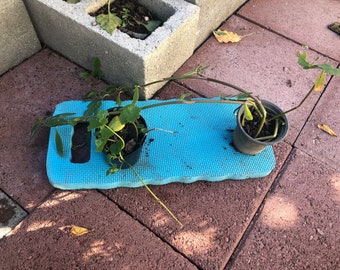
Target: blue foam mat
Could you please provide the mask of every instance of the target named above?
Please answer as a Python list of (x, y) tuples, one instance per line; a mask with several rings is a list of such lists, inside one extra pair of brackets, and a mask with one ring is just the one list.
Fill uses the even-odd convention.
[[(238, 105), (228, 104), (205, 104), (183, 104), (163, 106), (145, 110), (142, 114), (146, 121), (149, 129), (157, 128), (148, 134), (139, 160), (134, 167), (147, 184), (154, 185), (161, 185), (173, 182), (191, 183), (199, 180), (218, 181), (229, 179), (240, 180), (267, 176), (275, 166), (275, 158), (272, 147), (268, 146), (263, 152), (255, 156), (244, 155), (238, 152), (231, 146), (232, 132), (236, 125), (236, 120), (234, 112)], [(58, 130), (62, 138), (64, 146), (64, 157), (60, 157), (57, 153), (55, 142), (55, 134), (56, 128), (51, 128), (47, 157), (47, 172), (50, 183), (55, 187), (61, 189), (108, 189), (120, 187), (138, 187), (143, 185), (130, 169), (121, 170), (113, 175), (105, 176), (108, 168), (103, 154), (95, 152), (94, 135), (91, 139), (91, 156), (89, 162), (81, 164), (77, 163), (71, 163), (71, 144), (73, 132), (73, 126), (60, 126)], [(56, 106), (55, 114), (73, 112), (80, 116), (85, 110), (88, 103), (81, 101), (66, 101)], [(112, 101), (103, 101), (103, 109), (107, 109), (117, 105)], [(155, 100), (139, 101), (140, 106), (163, 102)]]

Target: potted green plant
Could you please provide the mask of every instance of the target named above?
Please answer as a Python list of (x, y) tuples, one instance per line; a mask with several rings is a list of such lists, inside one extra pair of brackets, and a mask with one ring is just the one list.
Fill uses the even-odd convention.
[[(181, 104), (190, 106), (200, 103), (223, 103), (240, 104), (237, 116), (237, 126), (234, 132), (233, 139), (234, 147), (243, 153), (253, 155), (259, 153), (268, 145), (275, 144), (283, 140), (288, 130), (288, 123), (286, 114), (300, 107), (313, 91), (320, 91), (324, 86), (326, 74), (340, 76), (340, 69), (335, 68), (328, 64), (313, 64), (308, 62), (305, 53), (298, 53), (298, 63), (305, 69), (320, 69), (321, 71), (314, 84), (302, 100), (299, 105), (285, 112), (270, 102), (262, 100), (253, 94), (229, 83), (203, 76), (204, 67), (200, 66), (191, 71), (181, 75), (155, 81), (143, 86), (139, 85), (132, 87), (122, 87), (110, 85), (97, 91), (91, 91), (85, 95), (85, 99), (90, 100), (86, 110), (82, 116), (76, 116), (72, 113), (65, 113), (48, 117), (38, 118), (30, 134), (34, 135), (40, 126), (55, 127), (66, 125), (75, 126), (80, 123), (86, 123), (88, 132), (94, 132), (96, 151), (105, 153), (109, 165), (107, 175), (112, 174), (122, 169), (130, 168), (152, 195), (170, 214), (179, 223), (176, 217), (157, 197), (148, 187), (133, 166), (134, 160), (130, 161), (127, 157), (137, 151), (144, 141), (146, 136), (153, 129), (148, 129), (147, 124), (141, 117), (143, 110), (149, 110), (156, 107), (174, 104)], [(166, 81), (186, 80), (185, 79), (203, 80), (223, 85), (237, 90), (241, 94), (231, 97), (222, 97), (218, 99), (189, 99), (187, 95), (183, 95), (179, 99), (161, 102), (144, 106), (137, 105), (140, 89), (149, 85)], [(112, 96), (116, 96), (117, 107), (110, 110), (101, 109), (102, 101)], [(126, 105), (122, 106), (121, 94), (133, 91), (133, 99)], [(59, 155), (63, 155), (63, 149), (60, 135), (56, 130), (56, 145)], [(99, 73), (99, 61), (95, 61), (95, 74)], [(129, 136), (124, 136), (129, 133)]]

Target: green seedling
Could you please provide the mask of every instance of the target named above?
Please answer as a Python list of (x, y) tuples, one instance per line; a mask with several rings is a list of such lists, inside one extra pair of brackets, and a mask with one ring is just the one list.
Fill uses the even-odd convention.
[(102, 79), (104, 77), (104, 73), (101, 69), (101, 63), (98, 57), (95, 57), (92, 61), (92, 71), (90, 72), (83, 72), (78, 75), (82, 78), (86, 78), (93, 77), (97, 79)]

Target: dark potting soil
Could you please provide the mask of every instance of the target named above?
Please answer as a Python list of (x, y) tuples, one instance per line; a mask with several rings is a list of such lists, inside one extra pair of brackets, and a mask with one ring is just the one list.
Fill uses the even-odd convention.
[[(258, 130), (258, 127), (261, 121), (260, 117), (256, 111), (252, 111), (253, 116), (253, 120), (251, 121), (245, 121), (243, 128), (247, 133), (247, 134), (253, 138), (255, 138), (256, 134)], [(272, 121), (268, 122), (267, 122), (264, 126), (261, 132), (257, 137), (263, 137), (273, 135), (275, 130), (275, 120)], [(269, 119), (275, 116), (271, 113), (267, 111), (267, 119)], [(282, 125), (279, 124), (278, 133), (279, 135), (281, 128), (282, 130)]]
[[(158, 18), (153, 14), (146, 7), (142, 5), (136, 0), (116, 0), (110, 3), (110, 12), (115, 15), (119, 17), (122, 21), (122, 26), (118, 27), (119, 30), (128, 34), (132, 37), (140, 39), (145, 39), (150, 33), (144, 25), (151, 20), (158, 20)], [(108, 14), (108, 9), (107, 4), (95, 11), (88, 14), (95, 17), (101, 14)]]

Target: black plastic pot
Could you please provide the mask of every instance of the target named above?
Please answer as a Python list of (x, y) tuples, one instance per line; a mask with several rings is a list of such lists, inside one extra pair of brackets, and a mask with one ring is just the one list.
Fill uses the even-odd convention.
[[(255, 155), (263, 151), (266, 147), (270, 145), (274, 145), (280, 142), (284, 139), (288, 132), (289, 127), (288, 124), (288, 120), (285, 115), (282, 115), (282, 120), (284, 121), (284, 125), (280, 125), (277, 137), (274, 139), (266, 141), (260, 141), (253, 138), (249, 135), (247, 133), (243, 128), (241, 124), (241, 121), (244, 110), (244, 106), (241, 106), (238, 112), (237, 117), (237, 125), (235, 130), (233, 133), (233, 144), (236, 149), (241, 152), (245, 154), (251, 155)], [(262, 100), (262, 104), (263, 104), (268, 113), (275, 115), (279, 114), (283, 112), (279, 107), (272, 103), (268, 101)]]
[[(118, 168), (123, 169), (131, 168), (128, 166), (130, 165), (134, 165), (139, 159), (142, 149), (144, 143), (147, 135), (147, 133), (143, 133), (140, 129), (139, 132), (137, 140), (133, 142), (134, 144), (132, 151), (127, 152), (125, 151), (124, 150), (122, 154), (125, 161), (126, 162), (123, 162), (118, 159), (113, 159), (109, 160), (109, 150), (110, 146), (107, 144), (104, 148), (103, 153), (105, 154), (107, 161), (111, 164), (116, 164)], [(146, 122), (144, 118), (140, 116), (136, 121), (137, 126), (143, 125), (146, 129), (147, 127)], [(110, 113), (118, 108), (113, 108), (108, 110)], [(128, 123), (125, 128), (132, 124)], [(110, 118), (109, 116), (109, 122), (112, 118), (113, 117)], [(129, 142), (125, 142), (126, 146)]]

